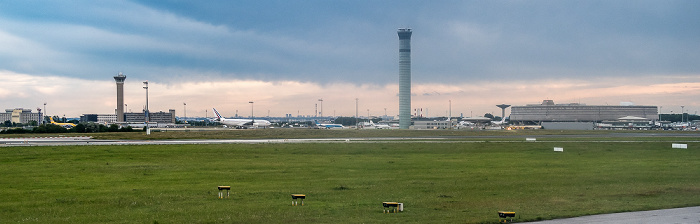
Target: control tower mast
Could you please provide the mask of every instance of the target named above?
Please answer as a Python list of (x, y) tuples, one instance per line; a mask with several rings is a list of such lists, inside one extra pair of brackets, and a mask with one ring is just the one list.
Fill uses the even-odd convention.
[(399, 28), (397, 32), (399, 37), (399, 129), (409, 129), (411, 122), (411, 57), (411, 47), (410, 43), (412, 32), (411, 28)]
[(114, 76), (114, 80), (116, 81), (117, 91), (117, 106), (116, 110), (117, 122), (124, 122), (125, 117), (124, 114), (124, 90), (123, 92), (124, 81), (127, 77), (120, 72), (117, 76)]

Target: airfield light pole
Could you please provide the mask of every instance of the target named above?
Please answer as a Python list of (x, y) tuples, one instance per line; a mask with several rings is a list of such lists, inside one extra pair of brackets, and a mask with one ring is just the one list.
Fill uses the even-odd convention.
[(123, 104), (125, 105), (125, 111), (128, 112), (128, 105), (127, 104)]
[(449, 104), (449, 112), (448, 117), (450, 128), (451, 129), (452, 129), (452, 125), (451, 112), (451, 100), (448, 100)]
[(358, 120), (358, 112), (359, 112), (358, 108), (359, 98), (356, 98), (356, 108), (355, 123), (356, 129), (359, 129)]
[(144, 81), (143, 83), (144, 85), (143, 87), (146, 91), (146, 102), (145, 115), (146, 133), (148, 135), (150, 135), (150, 129), (149, 124), (150, 118), (148, 106), (148, 81)]
[(681, 115), (681, 122), (684, 122), (684, 106), (681, 106), (682, 110)]
[(370, 109), (367, 109), (367, 112), (368, 116), (367, 117), (369, 121), (370, 118)]
[(251, 105), (251, 119), (253, 122), (254, 124), (254, 109), (253, 111), (254, 107), (254, 103), (253, 101), (249, 101), (249, 102)]
[(46, 123), (46, 118), (45, 120), (46, 113), (46, 109), (45, 109), (47, 104), (46, 102), (42, 105), (44, 105), (44, 107), (42, 119), (42, 124), (45, 123)]
[(183, 122), (184, 121), (183, 123), (187, 123), (186, 108), (186, 102), (183, 102), (184, 110), (184, 118)]

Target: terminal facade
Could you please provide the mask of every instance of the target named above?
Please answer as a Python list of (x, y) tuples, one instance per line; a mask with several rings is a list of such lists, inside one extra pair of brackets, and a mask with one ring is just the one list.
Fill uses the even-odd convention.
[[(169, 112), (153, 112), (149, 113), (149, 123), (176, 123), (175, 110), (170, 108)], [(124, 113), (125, 118), (123, 119), (127, 123), (141, 123), (146, 121), (145, 113), (141, 112), (142, 113)]]
[(544, 100), (542, 104), (532, 104), (524, 106), (514, 106), (511, 108), (510, 123), (528, 123), (555, 122), (595, 122), (617, 120), (624, 117), (635, 117), (644, 118), (653, 121), (658, 120), (658, 106), (615, 106), (601, 105), (591, 106), (583, 104), (574, 103), (570, 104), (556, 104), (551, 100)]
[(0, 122), (11, 121), (9, 122), (26, 124), (36, 120), (37, 124), (41, 124), (43, 119), (42, 118), (42, 114), (38, 112), (33, 114), (31, 109), (16, 108), (14, 109), (6, 109), (4, 113), (0, 113)]
[(117, 121), (117, 117), (119, 117), (115, 114), (83, 114), (80, 118), (80, 122), (92, 122), (104, 124), (109, 124), (118, 122)]

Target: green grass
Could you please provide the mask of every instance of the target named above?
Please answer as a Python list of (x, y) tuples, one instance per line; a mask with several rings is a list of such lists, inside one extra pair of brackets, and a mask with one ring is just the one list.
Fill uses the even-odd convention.
[[(516, 211), (518, 222), (594, 214), (700, 205), (700, 153), (692, 143), (687, 150), (671, 149), (669, 143), (637, 142), (567, 143), (537, 142), (531, 143), (486, 142), (482, 143), (379, 143), (178, 145), (122, 146), (5, 147), (0, 149), (0, 223), (312, 223), (493, 223), (498, 221), (496, 212), (500, 210)], [(405, 203), (405, 212), (394, 214), (382, 214), (381, 201), (396, 201)], [(305, 206), (290, 206), (292, 193), (306, 193)], [(217, 185), (231, 185), (230, 199), (218, 199)], [(563, 153), (553, 153), (553, 146), (565, 147)]]

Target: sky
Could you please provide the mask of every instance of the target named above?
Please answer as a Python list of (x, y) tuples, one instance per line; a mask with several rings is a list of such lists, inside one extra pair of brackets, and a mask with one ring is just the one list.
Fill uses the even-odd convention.
[(0, 105), (0, 109), (45, 107), (48, 115), (78, 117), (83, 114), (110, 114), (116, 110), (116, 85), (113, 77), (121, 72), (125, 75), (125, 101), (127, 111), (137, 112), (145, 108), (146, 94), (142, 82), (149, 81), (149, 109), (154, 112), (175, 109), (177, 116), (211, 117), (213, 107), (226, 116), (273, 116), (308, 116), (322, 111), (324, 116), (394, 116), (398, 114), (398, 28), (412, 28), (412, 109), (422, 108), (423, 116), (480, 116), (490, 113), (500, 116), (499, 103), (521, 106), (551, 99), (558, 103), (580, 103), (590, 105), (618, 105), (622, 102), (659, 106), (659, 113), (697, 113), (700, 106), (700, 55), (700, 1), (571, 1), (567, 0), (501, 1), (431, 1), (403, 0), (369, 1), (365, 0), (195, 1), (168, 0), (156, 1), (52, 1), (0, 1)]

